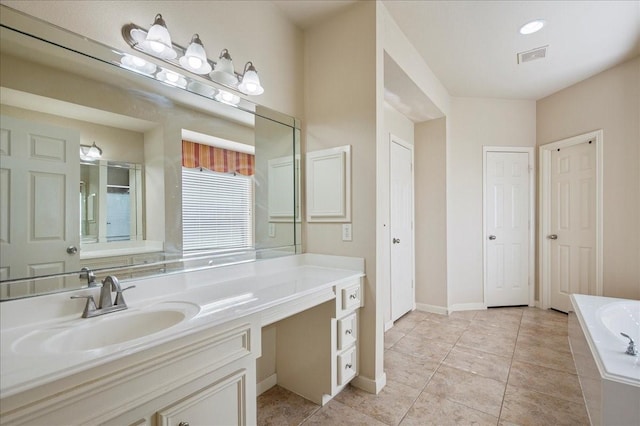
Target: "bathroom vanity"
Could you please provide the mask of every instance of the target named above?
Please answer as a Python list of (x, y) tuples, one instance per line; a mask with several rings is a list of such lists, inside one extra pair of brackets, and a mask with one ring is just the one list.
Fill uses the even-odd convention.
[(137, 286), (125, 292), (129, 309), (92, 318), (81, 318), (85, 300), (71, 300), (70, 296), (98, 296), (99, 289), (93, 288), (4, 302), (0, 310), (1, 330), (0, 424), (108, 424), (119, 425), (256, 424), (256, 361), (261, 355), (261, 328), (268, 325), (277, 327), (276, 364), (278, 384), (320, 404), (326, 403), (357, 375), (358, 345), (358, 311), (363, 302), (364, 260), (357, 258), (303, 254), (274, 259), (133, 280), (122, 283), (122, 288)]

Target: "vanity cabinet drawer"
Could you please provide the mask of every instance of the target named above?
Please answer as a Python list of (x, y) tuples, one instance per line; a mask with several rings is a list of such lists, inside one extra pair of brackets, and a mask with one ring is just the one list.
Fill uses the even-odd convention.
[(337, 356), (337, 385), (342, 386), (349, 382), (356, 375), (357, 371), (357, 358), (356, 347), (354, 347)]
[(337, 344), (337, 350), (340, 351), (347, 348), (351, 345), (356, 342), (358, 334), (357, 325), (357, 316), (355, 312), (346, 317), (337, 321), (337, 331), (338, 335)]
[(343, 311), (349, 311), (357, 309), (361, 306), (361, 286), (359, 281), (358, 283), (351, 285), (341, 289), (341, 307)]

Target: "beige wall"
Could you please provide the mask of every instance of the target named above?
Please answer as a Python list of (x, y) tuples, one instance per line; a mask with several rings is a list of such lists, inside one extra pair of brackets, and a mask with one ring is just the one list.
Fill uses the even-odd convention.
[(382, 52), (377, 53), (376, 36), (376, 2), (358, 2), (341, 14), (310, 28), (305, 34), (305, 102), (306, 152), (350, 144), (352, 156), (352, 242), (343, 242), (341, 238), (341, 224), (308, 223), (303, 241), (307, 252), (364, 257), (366, 270), (364, 307), (360, 313), (360, 380), (375, 380), (382, 372), (381, 354), (377, 358), (376, 353), (382, 351), (382, 315), (376, 312), (376, 162), (377, 129), (378, 111), (377, 105), (382, 89), (378, 85), (376, 68), (382, 65)]
[(536, 142), (536, 105), (534, 101), (475, 98), (452, 98), (450, 113), (447, 117), (447, 158), (446, 162), (447, 210), (447, 268), (449, 306), (453, 309), (478, 308), (482, 307), (484, 302), (483, 285), (483, 202), (482, 198), (483, 172), (483, 161), (482, 154), (483, 146), (507, 146), (534, 147)]
[(221, 50), (227, 47), (233, 59), (236, 71), (241, 72), (247, 60), (254, 62), (266, 92), (254, 99), (260, 104), (297, 117), (302, 117), (302, 84), (303, 80), (302, 59), (302, 35), (300, 30), (285, 17), (275, 5), (266, 1), (251, 2), (250, 7), (243, 1), (225, 1), (165, 0), (160, 2), (140, 1), (123, 2), (114, 0), (92, 1), (58, 0), (34, 0), (30, 1), (12, 0), (1, 0), (0, 3), (123, 51), (132, 51), (121, 36), (121, 27), (130, 22), (146, 28), (150, 27), (156, 14), (161, 13), (166, 22), (174, 43), (186, 46), (194, 33), (198, 33), (210, 58), (216, 60)]
[(415, 226), (416, 304), (419, 309), (445, 313), (448, 306), (447, 293), (447, 221), (446, 198), (446, 117), (416, 124), (415, 129)]
[(604, 187), (603, 191), (604, 243), (603, 253), (604, 271), (604, 296), (640, 299), (640, 58), (636, 58), (538, 101), (536, 109), (537, 117), (537, 145), (542, 145), (598, 129), (603, 129), (604, 139)]

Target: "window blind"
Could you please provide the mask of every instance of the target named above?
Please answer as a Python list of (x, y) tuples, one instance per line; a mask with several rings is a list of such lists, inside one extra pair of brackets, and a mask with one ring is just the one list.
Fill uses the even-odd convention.
[(237, 249), (253, 247), (253, 177), (215, 172), (204, 169), (191, 169), (182, 167), (182, 200), (183, 250), (211, 249)]

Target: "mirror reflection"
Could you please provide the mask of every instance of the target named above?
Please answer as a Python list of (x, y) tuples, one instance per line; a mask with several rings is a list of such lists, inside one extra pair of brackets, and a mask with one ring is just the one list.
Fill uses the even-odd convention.
[[(87, 284), (77, 276), (82, 267), (94, 270), (99, 275), (116, 274), (123, 279), (180, 270), (292, 254), (300, 250), (299, 193), (299, 131), (291, 118), (255, 105), (255, 112), (218, 103), (210, 98), (165, 85), (116, 66), (120, 54), (98, 45), (93, 53), (100, 61), (21, 34), (3, 26), (0, 62), (0, 106), (2, 134), (0, 148), (0, 237), (2, 248), (0, 271), (0, 299), (8, 299), (76, 288)], [(89, 158), (86, 151), (95, 145), (101, 152), (99, 158)]]

